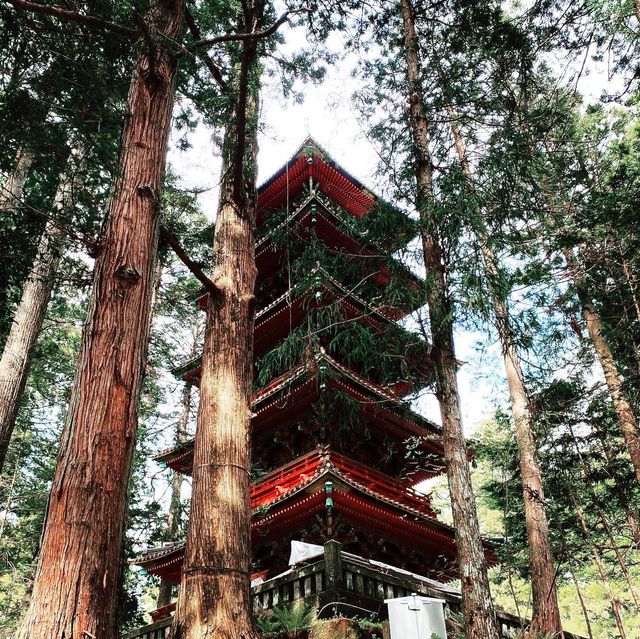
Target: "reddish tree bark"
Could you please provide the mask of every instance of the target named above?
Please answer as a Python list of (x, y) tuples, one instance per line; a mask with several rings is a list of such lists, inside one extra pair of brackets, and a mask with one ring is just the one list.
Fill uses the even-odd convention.
[(408, 91), (413, 152), (416, 161), (417, 207), (420, 215), (423, 250), (426, 272), (430, 282), (428, 289), (428, 304), (433, 344), (432, 355), (442, 422), (444, 453), (456, 535), (457, 553), (461, 581), (465, 634), (468, 639), (498, 639), (499, 632), (489, 586), (486, 563), (470, 476), (466, 442), (463, 431), (456, 375), (457, 363), (454, 350), (452, 308), (448, 293), (446, 265), (443, 260), (437, 225), (433, 219), (433, 189), (432, 166), (429, 144), (429, 122), (424, 111), (424, 97), (420, 74), (421, 65), (412, 4), (409, 0), (400, 0), (404, 31), (404, 51), (407, 67)]
[[(253, 627), (250, 582), (251, 553), (250, 546), (250, 438), (253, 324), (254, 320), (255, 250), (256, 167), (258, 100), (258, 54), (255, 39), (243, 41), (242, 57), (236, 77), (233, 113), (223, 142), (224, 163), (219, 206), (214, 233), (212, 282), (218, 291), (209, 294), (194, 454), (191, 508), (182, 580), (173, 627), (173, 639), (252, 639), (258, 635)], [(256, 30), (262, 21), (264, 1), (245, 5), (245, 31)]]
[(127, 487), (137, 423), (137, 406), (148, 341), (150, 307), (159, 227), (159, 205), (175, 89), (176, 61), (164, 48), (167, 41), (181, 41), (184, 19), (183, 0), (152, 0), (147, 19), (156, 43), (155, 50), (143, 52), (137, 63), (128, 98), (128, 115), (123, 132), (119, 174), (107, 212), (107, 220), (95, 266), (93, 292), (83, 339), (44, 528), (41, 551), (30, 605), (18, 635), (21, 639), (84, 639), (88, 637), (111, 638), (116, 636), (116, 609)]

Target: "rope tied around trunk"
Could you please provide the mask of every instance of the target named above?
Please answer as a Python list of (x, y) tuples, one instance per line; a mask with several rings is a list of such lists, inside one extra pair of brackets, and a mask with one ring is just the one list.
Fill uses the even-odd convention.
[(237, 568), (218, 566), (194, 566), (185, 570), (183, 574), (193, 574), (197, 573), (204, 574), (237, 574), (248, 577), (250, 576), (250, 571)]
[(208, 463), (197, 465), (199, 466), (194, 467), (192, 473), (195, 474), (195, 471), (201, 468), (206, 467), (218, 468), (225, 467), (230, 467), (235, 468), (241, 471), (246, 473), (250, 477), (251, 474), (249, 469), (244, 467), (237, 464), (229, 463), (215, 463)]

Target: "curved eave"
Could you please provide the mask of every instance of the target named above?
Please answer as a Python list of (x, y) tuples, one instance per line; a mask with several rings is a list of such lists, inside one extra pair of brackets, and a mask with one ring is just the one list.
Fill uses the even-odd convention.
[(258, 222), (271, 211), (277, 210), (296, 197), (313, 180), (313, 188), (318, 189), (355, 217), (361, 217), (371, 210), (376, 201), (375, 196), (360, 182), (341, 167), (312, 139), (308, 138), (282, 168), (258, 188), (258, 206), (257, 216)]
[[(416, 436), (422, 439), (421, 448), (441, 458), (443, 454), (440, 426), (405, 407), (394, 392), (368, 380), (321, 351), (311, 361), (292, 370), (277, 378), (253, 395), (252, 405), (254, 429), (269, 429), (275, 420), (279, 421), (289, 412), (303, 410), (317, 399), (319, 391), (319, 379), (320, 365), (324, 364), (335, 372), (327, 381), (328, 386), (347, 393), (361, 403), (363, 412), (367, 419), (383, 428), (400, 439)], [(189, 472), (192, 443), (164, 451), (153, 459), (167, 465), (179, 472)], [(434, 467), (431, 477), (442, 471), (442, 466)], [(282, 402), (282, 391), (288, 392), (286, 402)]]

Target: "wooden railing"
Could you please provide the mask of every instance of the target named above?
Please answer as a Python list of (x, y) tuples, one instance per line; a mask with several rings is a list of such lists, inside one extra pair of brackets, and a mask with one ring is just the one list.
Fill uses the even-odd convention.
[(149, 625), (137, 629), (124, 635), (122, 639), (168, 639), (172, 621), (172, 617), (161, 620)]
[[(362, 616), (372, 612), (386, 618), (385, 599), (401, 597), (414, 593), (444, 600), (445, 617), (457, 616), (461, 611), (461, 596), (450, 589), (443, 590), (411, 575), (375, 566), (362, 558), (342, 551), (340, 542), (331, 541), (324, 544), (324, 554), (306, 565), (294, 568), (281, 575), (252, 587), (254, 612), (283, 606), (296, 601), (304, 601), (318, 608), (320, 616), (329, 617), (339, 613), (348, 616)], [(124, 639), (168, 639), (171, 622), (170, 617), (125, 635)], [(498, 621), (503, 639), (511, 639), (524, 625), (524, 621), (506, 612), (498, 611)], [(583, 639), (575, 634), (564, 632), (565, 639)]]

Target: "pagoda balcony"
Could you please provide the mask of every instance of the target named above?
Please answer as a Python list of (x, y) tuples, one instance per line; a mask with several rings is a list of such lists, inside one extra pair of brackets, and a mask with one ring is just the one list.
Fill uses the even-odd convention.
[(268, 474), (255, 483), (251, 490), (251, 508), (256, 509), (268, 505), (281, 498), (290, 491), (318, 476), (323, 471), (331, 468), (341, 475), (378, 495), (434, 518), (436, 514), (431, 507), (429, 497), (382, 473), (325, 447), (321, 447), (316, 450), (293, 461)]
[[(462, 602), (460, 592), (454, 588), (431, 579), (343, 551), (340, 542), (330, 541), (325, 543), (318, 555), (295, 565), (285, 572), (265, 581), (253, 580), (252, 585), (254, 613), (262, 614), (275, 606), (281, 608), (296, 602), (303, 602), (318, 609), (320, 618), (329, 618), (337, 615), (372, 614), (383, 620), (388, 616), (384, 599), (403, 597), (413, 593), (444, 600), (445, 615), (450, 636), (460, 629), (452, 619), (462, 612)], [(122, 639), (168, 639), (175, 603), (151, 613), (155, 619), (153, 623), (126, 634)], [(497, 614), (502, 639), (513, 639), (525, 626), (527, 621), (498, 609)], [(584, 639), (579, 636), (565, 631), (565, 639)]]

